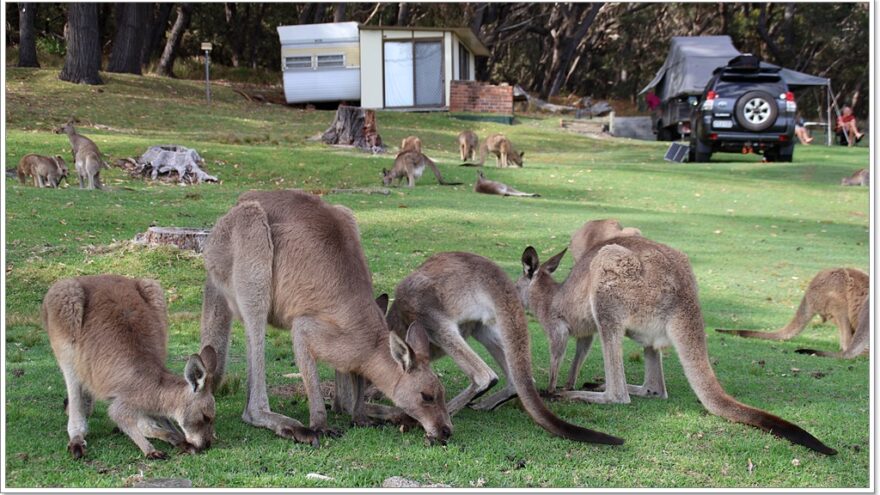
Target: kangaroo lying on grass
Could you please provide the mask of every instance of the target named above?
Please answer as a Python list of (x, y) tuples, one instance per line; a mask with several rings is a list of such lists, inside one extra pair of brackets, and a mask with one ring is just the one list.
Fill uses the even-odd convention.
[(769, 332), (745, 330), (715, 329), (719, 332), (734, 334), (742, 337), (775, 340), (788, 340), (800, 334), (815, 315), (819, 314), (823, 323), (831, 318), (838, 327), (841, 350), (849, 350), (854, 330), (857, 326), (859, 315), (869, 293), (869, 276), (860, 270), (849, 268), (823, 269), (811, 280), (794, 317), (786, 326), (778, 330)]
[(420, 139), (416, 136), (408, 136), (402, 140), (402, 143), (398, 154), (408, 151), (414, 151), (418, 153), (422, 153), (422, 144)]
[[(566, 249), (539, 265), (537, 252), (529, 245), (522, 255), (524, 273), (517, 283), (520, 295), (548, 332), (569, 333), (583, 340), (586, 348), (581, 354), (586, 355), (593, 334), (598, 333), (601, 339), (605, 371), (604, 391), (563, 391), (559, 395), (566, 398), (598, 403), (630, 403), (630, 395), (667, 398), (660, 349), (672, 344), (675, 348), (689, 383), (702, 404), (712, 413), (734, 421), (754, 426), (829, 456), (836, 452), (798, 426), (766, 412), (738, 402), (723, 390), (715, 375), (709, 360), (703, 321), (697, 295), (697, 284), (688, 259), (683, 253), (638, 235), (614, 236), (614, 230), (621, 231), (616, 220), (588, 222), (584, 234), (593, 242), (583, 244), (583, 255), (576, 261), (568, 278), (562, 285), (552, 279)], [(624, 334), (644, 346), (645, 380), (642, 386), (627, 385), (624, 375), (622, 341)]]
[(493, 134), (486, 138), (480, 147), (480, 160), (477, 165), (482, 166), (485, 162), (486, 157), (489, 152), (493, 153), (496, 157), (496, 166), (507, 168), (511, 162), (515, 166), (522, 167), (524, 152), (517, 152), (510, 140), (501, 134)]
[(478, 147), (478, 136), (472, 131), (467, 130), (460, 132), (457, 138), (459, 145), (460, 155), (461, 161), (474, 160), (475, 158)]
[(825, 357), (834, 357), (846, 359), (851, 359), (860, 355), (867, 353), (870, 341), (870, 303), (867, 295), (861, 305), (861, 309), (858, 316), (858, 321), (855, 332), (847, 348), (840, 352), (835, 353), (810, 349), (797, 349), (796, 352), (803, 354), (813, 354)]
[[(401, 336), (411, 324), (418, 324), (426, 329), (430, 342), (430, 356), (433, 360), (448, 354), (470, 379), (470, 384), (446, 404), (451, 416), (468, 405), (480, 410), (493, 410), (512, 398), (519, 397), (523, 407), (536, 423), (554, 435), (576, 441), (618, 445), (624, 443), (622, 439), (567, 423), (556, 416), (545, 406), (535, 387), (532, 375), (530, 342), (524, 310), (517, 296), (516, 289), (504, 271), (490, 260), (474, 254), (461, 252), (447, 252), (433, 255), (412, 273), (399, 283), (395, 290), (395, 298), (387, 316), (389, 329)], [(471, 335), (486, 348), (503, 371), (506, 379), (505, 388), (475, 404), (472, 403), (498, 382), (497, 374), (476, 354), (466, 340)]]
[[(427, 335), (419, 325), (410, 326), (404, 339), (389, 331), (384, 316), (372, 299), (372, 282), (354, 216), (348, 208), (330, 205), (313, 195), (293, 190), (255, 191), (242, 194), (236, 206), (218, 220), (203, 250), (207, 272), (201, 324), (201, 343), (216, 348), (219, 357), (216, 375), (219, 383), (225, 368), (233, 315), (244, 322), (247, 346), (248, 380), (247, 404), (242, 417), (246, 423), (273, 430), (277, 435), (317, 446), (319, 434), (338, 435), (336, 430), (329, 428), (318, 376), (317, 361), (324, 361), (342, 373), (355, 373), (370, 380), (401, 409), (424, 426), (427, 441), (445, 443), (453, 431), (445, 405), (443, 388), (430, 366)], [(267, 322), (278, 328), (290, 329), (297, 366), (302, 374), (310, 409), (310, 426), (269, 410), (265, 373), (265, 326)]]
[(166, 305), (161, 286), (153, 280), (138, 280), (112, 275), (99, 275), (60, 280), (51, 286), (44, 298), (41, 315), (52, 349), (64, 376), (67, 392), (69, 451), (75, 459), (84, 456), (88, 428), (87, 419), (91, 413), (94, 399), (111, 401), (107, 414), (149, 459), (165, 459), (167, 454), (154, 448), (147, 438), (159, 438), (189, 453), (209, 448), (213, 437), (215, 404), (211, 389), (216, 358), (213, 348), (205, 346), (200, 355), (194, 354), (188, 359), (182, 379), (165, 368), (167, 356), (167, 332)]
[(848, 186), (869, 186), (870, 178), (870, 173), (867, 168), (863, 168), (858, 170), (849, 177), (841, 179), (841, 185)]
[(31, 176), (35, 186), (40, 188), (47, 187), (57, 188), (61, 179), (66, 179), (68, 174), (68, 169), (66, 163), (60, 155), (49, 157), (36, 154), (27, 154), (20, 160), (17, 170), (17, 176), (21, 183), (24, 184), (27, 176)]
[(426, 165), (431, 168), (439, 184), (444, 185), (460, 185), (460, 182), (449, 183), (444, 181), (435, 162), (420, 152), (416, 151), (405, 151), (398, 154), (393, 167), (390, 171), (382, 168), (383, 185), (390, 186), (393, 180), (397, 178), (399, 186), (405, 176), (408, 182), (407, 187), (414, 187), (416, 181), (423, 175)]
[(86, 180), (88, 183), (88, 189), (102, 189), (102, 185), (99, 176), (101, 168), (105, 167), (109, 169), (109, 165), (104, 162), (102, 155), (96, 144), (88, 138), (77, 133), (73, 125), (73, 121), (69, 121), (57, 130), (56, 133), (63, 133), (67, 135), (71, 144), (75, 167), (78, 177), (80, 188), (84, 188)]
[(474, 186), (474, 191), (478, 193), (499, 195), (504, 196), (533, 197), (540, 197), (540, 195), (535, 193), (527, 193), (519, 191), (510, 186), (500, 182), (491, 180), (485, 178), (482, 171), (478, 169), (477, 174), (477, 180)]

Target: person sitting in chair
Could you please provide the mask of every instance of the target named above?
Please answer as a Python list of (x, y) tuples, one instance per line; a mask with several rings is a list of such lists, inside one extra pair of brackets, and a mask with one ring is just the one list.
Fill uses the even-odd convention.
[(795, 133), (798, 138), (802, 144), (808, 144), (814, 140), (809, 134), (805, 126), (805, 121), (799, 113), (796, 118), (795, 125)]
[(865, 134), (859, 132), (856, 120), (851, 106), (847, 105), (842, 108), (842, 115), (837, 120), (837, 132), (841, 139), (841, 144), (847, 143), (850, 147), (851, 146), (860, 141)]

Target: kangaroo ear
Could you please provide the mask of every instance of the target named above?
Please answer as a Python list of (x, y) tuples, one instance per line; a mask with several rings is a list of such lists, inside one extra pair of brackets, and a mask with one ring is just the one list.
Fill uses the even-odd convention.
[(621, 229), (621, 235), (626, 236), (642, 236), (641, 231), (637, 228), (632, 227), (629, 227)]
[(399, 364), (404, 372), (409, 372), (412, 368), (415, 362), (415, 356), (413, 350), (398, 336), (392, 331), (389, 335), (389, 341), (392, 358)]
[(415, 321), (408, 327), (406, 338), (406, 342), (414, 352), (418, 359), (430, 359), (430, 341), (427, 333), (421, 323)]
[(521, 258), (524, 274), (527, 278), (531, 279), (540, 264), (536, 250), (532, 246), (528, 246), (524, 251)]
[(212, 374), (215, 372), (217, 363), (217, 354), (215, 350), (212, 346), (208, 345), (203, 348), (200, 353), (200, 357), (205, 367), (207, 373)]
[(375, 299), (375, 301), (384, 316), (387, 312), (387, 310), (389, 301), (389, 297), (387, 293), (383, 293)]
[(567, 250), (567, 247), (559, 253), (555, 255), (549, 259), (544, 263), (543, 267), (546, 268), (549, 273), (553, 273), (558, 267)]
[(197, 393), (204, 389), (208, 374), (208, 373), (204, 364), (199, 354), (192, 354), (188, 360), (184, 372), (184, 377), (186, 381), (192, 388), (193, 392)]
[(381, 172), (383, 176), (387, 175), (388, 172), (387, 171), (384, 167)]

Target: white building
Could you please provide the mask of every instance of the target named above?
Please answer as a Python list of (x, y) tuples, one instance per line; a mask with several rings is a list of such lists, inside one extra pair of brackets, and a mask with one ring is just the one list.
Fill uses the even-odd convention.
[(447, 109), (450, 96), (451, 80), (474, 80), (474, 56), (489, 56), (488, 50), (468, 28), (418, 28), (379, 26), (360, 26), (356, 22), (278, 26), (285, 94), (288, 103), (359, 100), (363, 108), (432, 109)]

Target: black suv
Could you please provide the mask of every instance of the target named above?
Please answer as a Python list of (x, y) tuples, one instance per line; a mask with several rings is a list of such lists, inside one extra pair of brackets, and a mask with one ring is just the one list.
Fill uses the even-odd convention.
[(793, 156), (796, 107), (793, 94), (779, 74), (780, 67), (762, 66), (756, 56), (742, 55), (730, 60), (726, 66), (717, 69), (694, 107), (691, 121), (694, 127), (690, 139), (689, 160), (695, 162), (708, 162), (713, 152), (739, 152), (751, 150), (761, 151), (768, 161), (790, 162)]

